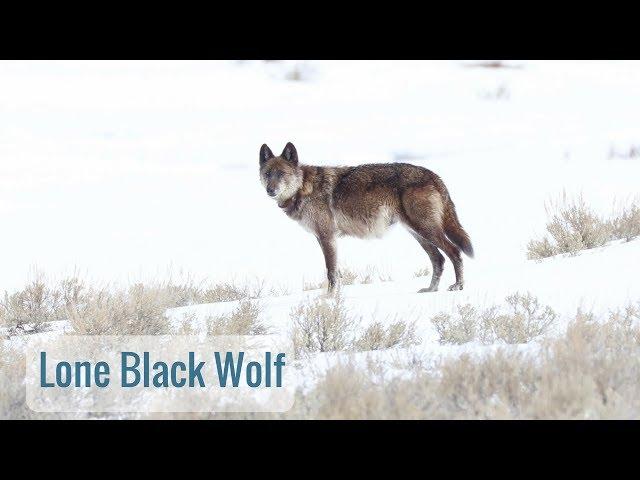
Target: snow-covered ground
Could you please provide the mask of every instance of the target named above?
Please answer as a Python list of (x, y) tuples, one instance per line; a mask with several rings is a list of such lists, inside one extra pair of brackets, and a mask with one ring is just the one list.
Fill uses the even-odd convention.
[[(347, 307), (366, 321), (416, 320), (423, 343), (410, 352), (431, 358), (475, 348), (440, 346), (429, 317), (463, 302), (485, 307), (502, 301), (508, 293), (530, 291), (566, 320), (579, 306), (601, 312), (640, 299), (640, 242), (617, 243), (573, 257), (557, 257), (538, 263), (526, 260), (526, 243), (545, 232), (544, 201), (565, 191), (582, 194), (590, 206), (608, 214), (614, 205), (640, 195), (640, 159), (612, 158), (608, 153), (640, 145), (640, 62), (509, 62), (520, 68), (504, 69), (471, 68), (463, 62), (362, 62), (324, 61), (307, 63), (310, 79), (298, 82), (284, 80), (285, 71), (296, 62), (269, 64), (248, 62), (0, 62), (0, 216), (3, 228), (2, 290), (19, 289), (34, 267), (57, 279), (76, 270), (90, 281), (108, 282), (155, 278), (183, 270), (207, 279), (265, 279), (269, 284), (289, 287), (291, 295), (261, 299), (264, 322), (280, 333), (289, 329), (289, 312), (303, 297), (320, 295), (319, 291), (302, 292), (302, 282), (324, 279), (324, 261), (315, 240), (287, 217), (268, 198), (258, 180), (258, 148), (266, 141), (276, 153), (290, 140), (296, 144), (302, 163), (325, 165), (407, 161), (435, 170), (446, 182), (477, 254), (474, 260), (465, 259), (466, 288), (461, 292), (445, 292), (454, 275), (447, 260), (440, 293), (415, 294), (429, 279), (412, 277), (414, 272), (430, 262), (415, 240), (399, 227), (380, 240), (340, 239), (339, 263), (360, 271), (371, 265), (391, 275), (395, 281), (343, 288)], [(199, 316), (231, 310), (233, 303), (185, 307)]]

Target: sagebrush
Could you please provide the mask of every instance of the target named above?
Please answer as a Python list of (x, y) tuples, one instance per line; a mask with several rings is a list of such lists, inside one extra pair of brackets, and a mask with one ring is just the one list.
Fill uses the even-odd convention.
[(343, 297), (339, 294), (331, 298), (321, 298), (301, 303), (292, 309), (290, 316), (292, 323), (291, 335), (296, 355), (305, 353), (333, 351), (346, 349), (353, 341), (354, 330), (357, 326), (358, 320), (349, 313), (344, 303)]
[(246, 299), (240, 301), (230, 314), (217, 316), (207, 319), (207, 331), (208, 335), (265, 335), (269, 333), (269, 329), (260, 321), (261, 306), (255, 301)]
[(342, 296), (338, 294), (331, 298), (322, 297), (302, 302), (291, 310), (290, 315), (292, 322), (291, 335), (296, 355), (303, 355), (320, 352), (339, 351), (366, 351), (386, 349), (398, 346), (403, 347), (414, 345), (421, 343), (415, 332), (415, 322), (395, 321), (386, 326), (376, 320), (362, 331), (362, 319), (352, 314), (346, 307)]
[(215, 283), (197, 282), (187, 277), (178, 282), (171, 279), (146, 283), (138, 282), (125, 287), (89, 286), (79, 277), (71, 277), (58, 282), (47, 282), (43, 274), (38, 274), (22, 289), (12, 293), (5, 292), (0, 304), (0, 321), (8, 329), (9, 335), (42, 331), (51, 321), (68, 320), (76, 334), (155, 334), (170, 333), (169, 321), (165, 314), (166, 309), (196, 304), (226, 302), (257, 298), (262, 294), (264, 282), (238, 284), (228, 281)]
[(582, 195), (572, 199), (564, 193), (559, 200), (549, 202), (545, 207), (547, 214), (550, 218), (546, 226), (547, 236), (529, 242), (527, 249), (527, 258), (538, 260), (559, 254), (567, 254), (574, 255), (583, 250), (600, 247), (613, 240), (621, 240), (630, 241), (640, 236), (640, 208), (635, 202), (623, 207), (609, 217), (605, 217), (596, 213), (593, 209), (588, 206)]
[(457, 306), (457, 316), (442, 312), (432, 317), (431, 321), (435, 328), (441, 344), (462, 344), (474, 341), (478, 341), (484, 344), (491, 344), (499, 341), (509, 344), (526, 343), (547, 332), (557, 317), (556, 313), (548, 306), (542, 306), (537, 298), (529, 293), (521, 294), (517, 292), (506, 297), (504, 307), (494, 306), (484, 309), (479, 309), (469, 304)]
[(503, 349), (479, 357), (468, 354), (441, 361), (436, 369), (409, 368), (411, 374), (390, 378), (379, 375), (360, 364), (342, 363), (328, 370), (313, 390), (300, 396), (287, 418), (344, 419), (640, 419), (640, 361), (640, 343), (639, 308), (635, 306), (612, 314), (606, 322), (579, 311), (562, 337), (546, 340), (534, 355)]

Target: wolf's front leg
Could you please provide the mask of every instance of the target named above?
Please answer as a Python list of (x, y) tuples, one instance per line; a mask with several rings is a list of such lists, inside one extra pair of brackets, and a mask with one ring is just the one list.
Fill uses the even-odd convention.
[(319, 243), (322, 249), (325, 259), (325, 263), (327, 272), (328, 286), (328, 293), (333, 294), (337, 286), (336, 281), (337, 278), (336, 273), (337, 256), (335, 236), (331, 234), (318, 234), (317, 237)]

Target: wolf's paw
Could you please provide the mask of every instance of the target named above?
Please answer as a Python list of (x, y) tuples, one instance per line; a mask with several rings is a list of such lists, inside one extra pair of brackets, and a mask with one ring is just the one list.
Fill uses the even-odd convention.
[(450, 291), (456, 291), (463, 290), (463, 284), (461, 283), (454, 283), (447, 289)]
[(429, 288), (424, 288), (420, 289), (417, 293), (435, 292), (437, 291), (437, 287), (427, 287)]

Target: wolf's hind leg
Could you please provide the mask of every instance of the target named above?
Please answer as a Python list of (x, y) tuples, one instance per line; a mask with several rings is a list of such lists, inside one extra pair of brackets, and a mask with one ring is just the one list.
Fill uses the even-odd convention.
[[(416, 222), (414, 221), (408, 224), (414, 231), (428, 243), (430, 243), (444, 252), (452, 263), (455, 271), (456, 282), (448, 288), (450, 291), (457, 290), (462, 290), (464, 285), (463, 272), (463, 266), (461, 254), (461, 250), (446, 237), (444, 231), (437, 225), (429, 225), (424, 222)], [(435, 266), (434, 271), (435, 274)]]
[[(456, 278), (456, 282), (450, 286), (448, 290), (463, 290), (463, 268), (460, 248), (451, 242), (446, 236), (443, 227), (446, 200), (441, 192), (431, 185), (407, 190), (401, 198), (403, 210), (402, 220), (414, 232), (425, 240), (444, 252), (453, 264)], [(434, 275), (436, 270), (434, 266)]]
[(442, 249), (451, 261), (453, 265), (455, 274), (456, 282), (447, 288), (450, 291), (462, 290), (464, 286), (463, 269), (463, 265), (460, 248), (447, 239), (444, 233), (434, 236), (434, 242), (438, 247)]
[(432, 275), (430, 285), (428, 288), (421, 289), (418, 293), (429, 292), (433, 292), (437, 291), (443, 270), (444, 262), (444, 258), (435, 245), (418, 234), (414, 232), (411, 232), (414, 237), (429, 256), (432, 266)]
[(444, 252), (453, 264), (456, 278), (456, 282), (450, 286), (448, 290), (463, 290), (463, 267), (460, 248), (455, 245), (446, 237), (443, 227), (444, 206), (441, 194), (427, 187), (421, 189), (417, 188), (406, 192), (401, 199), (404, 210), (403, 220), (411, 230), (428, 242)]

